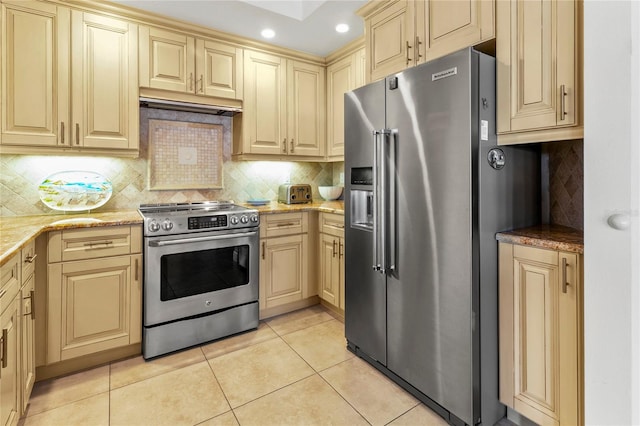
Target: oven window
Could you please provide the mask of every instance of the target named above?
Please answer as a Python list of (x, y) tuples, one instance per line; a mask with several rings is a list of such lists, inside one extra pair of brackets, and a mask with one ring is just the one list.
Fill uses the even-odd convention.
[(161, 256), (161, 300), (166, 301), (230, 288), (249, 284), (249, 245), (238, 246), (167, 255)]

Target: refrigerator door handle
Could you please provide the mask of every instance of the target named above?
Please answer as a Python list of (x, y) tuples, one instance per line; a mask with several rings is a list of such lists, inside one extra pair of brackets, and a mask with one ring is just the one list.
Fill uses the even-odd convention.
[(386, 200), (387, 195), (386, 186), (387, 177), (386, 172), (386, 167), (387, 159), (385, 154), (388, 136), (388, 129), (381, 129), (379, 134), (377, 150), (378, 154), (378, 160), (376, 164), (378, 169), (378, 183), (377, 188), (379, 192), (377, 197), (378, 221), (378, 250), (378, 261), (380, 266), (377, 270), (382, 274), (386, 274), (386, 235), (387, 223)]
[(395, 231), (395, 142), (397, 130), (382, 129), (373, 132), (374, 136), (373, 191), (373, 269), (383, 274), (394, 271), (396, 267), (395, 244), (396, 239)]
[(372, 234), (373, 244), (373, 271), (380, 271), (381, 267), (378, 256), (378, 241), (379, 231), (378, 227), (379, 223), (378, 210), (379, 196), (379, 192), (378, 188), (379, 182), (378, 168), (379, 164), (379, 147), (380, 131), (374, 130), (373, 133), (373, 152), (374, 156), (373, 161), (373, 213), (373, 221)]
[(396, 270), (396, 219), (395, 215), (396, 199), (396, 173), (395, 169), (396, 165), (396, 141), (398, 132), (397, 128), (392, 130), (385, 130), (382, 152), (384, 160), (383, 168), (386, 170), (383, 173), (384, 177), (383, 184), (383, 210), (388, 216), (384, 224), (384, 235), (385, 249), (384, 268), (390, 273)]

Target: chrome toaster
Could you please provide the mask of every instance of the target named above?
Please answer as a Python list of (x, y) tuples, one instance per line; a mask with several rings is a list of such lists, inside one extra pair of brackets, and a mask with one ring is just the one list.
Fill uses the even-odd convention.
[(308, 184), (283, 184), (279, 186), (278, 197), (279, 202), (288, 204), (307, 203), (312, 201), (312, 197), (311, 186)]

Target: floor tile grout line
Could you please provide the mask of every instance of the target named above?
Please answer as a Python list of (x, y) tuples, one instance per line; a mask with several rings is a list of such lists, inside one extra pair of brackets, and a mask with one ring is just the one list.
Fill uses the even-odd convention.
[[(364, 417), (356, 408), (352, 406), (350, 402), (336, 389), (332, 386), (330, 382), (320, 373), (324, 372), (341, 364), (351, 361), (355, 358), (359, 359), (355, 354), (352, 358), (342, 361), (338, 363), (333, 366), (325, 368), (318, 373), (322, 379), (326, 382), (350, 405), (363, 417)], [(422, 402), (409, 393), (415, 400), (416, 400), (416, 404), (401, 414), (391, 420), (384, 425), (386, 426), (415, 408), (422, 404)], [(390, 381), (397, 386), (403, 391), (408, 393), (408, 392), (387, 377), (383, 374), (382, 376)], [(374, 371), (378, 371), (374, 367), (370, 366)]]
[(108, 389), (107, 391), (105, 391), (90, 395), (83, 397), (79, 399), (62, 404), (37, 413), (27, 415), (22, 418), (26, 420), (28, 418), (36, 416), (55, 410), (83, 401), (84, 401), (91, 398), (99, 396), (104, 394), (110, 392)]
[(421, 403), (419, 400), (418, 403), (414, 406), (410, 408), (396, 417), (389, 421), (390, 422), (385, 423), (385, 426), (389, 426), (392, 423), (398, 419), (411, 411), (420, 405)]
[(318, 371), (301, 355), (303, 354), (298, 353), (285, 339), (281, 337), (281, 339), (298, 357), (304, 361), (306, 365), (308, 365), (317, 375)]
[(210, 358), (205, 353), (204, 356), (207, 361), (216, 359), (236, 352), (259, 344), (264, 343), (277, 338), (282, 338), (274, 332), (274, 336), (261, 341), (249, 344), (245, 346), (239, 347), (237, 348)]
[(236, 407), (231, 407), (235, 415), (235, 410), (244, 406), (248, 404), (256, 401), (274, 393), (293, 385), (302, 381), (310, 378), (314, 376), (319, 374), (314, 370), (310, 375), (300, 378), (292, 382), (282, 386), (269, 392), (265, 394), (248, 401)]
[[(205, 355), (206, 362), (217, 384), (221, 391), (224, 398), (228, 405), (231, 412), (238, 423), (239, 425), (239, 422), (225, 392), (223, 387), (222, 386), (215, 373), (211, 364)], [(221, 413), (211, 418), (212, 419), (219, 416), (224, 414), (225, 413)], [(207, 419), (202, 422), (209, 420), (211, 419)]]
[[(324, 382), (335, 392), (359, 415), (370, 425), (374, 424), (368, 420), (351, 402), (341, 393), (324, 377), (319, 373), (317, 373)], [(341, 363), (339, 363), (335, 365), (339, 365)]]
[(297, 313), (295, 312), (300, 312), (310, 308), (310, 307), (300, 309), (292, 312), (274, 316), (260, 321), (268, 325), (275, 333), (282, 337), (283, 336), (298, 331), (306, 329), (319, 324), (333, 320), (341, 322), (331, 315), (326, 308), (322, 307), (322, 305), (313, 305), (311, 308), (318, 306), (321, 311), (313, 314), (313, 316), (318, 315), (325, 313), (331, 317), (329, 319), (321, 320), (320, 322), (303, 327), (297, 330), (291, 331), (287, 333), (281, 334), (276, 331), (268, 322), (271, 321), (272, 323), (275, 318), (288, 316)]
[(335, 321), (339, 322), (338, 320), (332, 317), (331, 318), (324, 320), (322, 320), (316, 323), (307, 325), (299, 329), (298, 329), (281, 334), (276, 331), (276, 330), (272, 328), (276, 334), (277, 334), (281, 337), (300, 331), (305, 330), (312, 327), (331, 321)]

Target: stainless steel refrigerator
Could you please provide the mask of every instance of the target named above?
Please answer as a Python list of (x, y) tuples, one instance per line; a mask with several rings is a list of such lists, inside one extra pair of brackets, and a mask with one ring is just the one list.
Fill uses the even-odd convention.
[(540, 150), (530, 146), (497, 146), (495, 131), (495, 59), (470, 48), (412, 68), (345, 94), (345, 201), (346, 243), (345, 324), (348, 347), (442, 415), (452, 424), (493, 424), (506, 413), (498, 398), (498, 309), (496, 232), (540, 222)]

